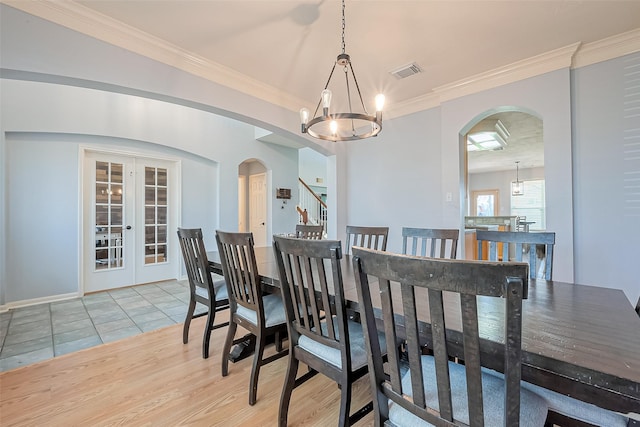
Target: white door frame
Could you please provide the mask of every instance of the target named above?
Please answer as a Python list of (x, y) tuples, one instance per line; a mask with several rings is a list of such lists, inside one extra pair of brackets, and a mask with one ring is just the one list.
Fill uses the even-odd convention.
[[(104, 147), (100, 147), (81, 145), (79, 147), (78, 165), (79, 167), (79, 185), (78, 192), (79, 196), (78, 211), (78, 249), (79, 269), (78, 292), (81, 296), (85, 294), (85, 264), (87, 255), (85, 252), (85, 199), (84, 188), (85, 182), (84, 171), (87, 154), (90, 153), (131, 157), (141, 159), (145, 159), (174, 162), (175, 179), (173, 179), (174, 193), (174, 203), (171, 204), (170, 213), (175, 219), (174, 223), (178, 225), (181, 224), (182, 201), (181, 186), (182, 178), (180, 158), (167, 156), (160, 154), (157, 155), (152, 152), (121, 150), (115, 150)], [(177, 238), (172, 230), (167, 230), (170, 247), (168, 253), (171, 258), (175, 260), (173, 271), (173, 278), (180, 278), (181, 258)], [(137, 284), (137, 280), (134, 273), (134, 284)]]
[(248, 230), (247, 217), (248, 210), (247, 195), (247, 175), (239, 175), (238, 180), (238, 232), (245, 232)]

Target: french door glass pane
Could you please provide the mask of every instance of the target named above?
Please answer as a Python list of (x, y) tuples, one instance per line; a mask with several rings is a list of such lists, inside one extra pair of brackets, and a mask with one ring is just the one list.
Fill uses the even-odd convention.
[(96, 161), (95, 190), (95, 270), (106, 270), (124, 267), (123, 240), (123, 227), (124, 221), (123, 214), (124, 208), (123, 204), (125, 188), (123, 182), (123, 164), (119, 163)]
[(145, 264), (154, 264), (166, 262), (167, 244), (167, 238), (166, 233), (168, 221), (167, 214), (167, 196), (168, 192), (167, 183), (167, 169), (163, 168), (145, 167), (145, 188), (144, 192), (145, 196)]

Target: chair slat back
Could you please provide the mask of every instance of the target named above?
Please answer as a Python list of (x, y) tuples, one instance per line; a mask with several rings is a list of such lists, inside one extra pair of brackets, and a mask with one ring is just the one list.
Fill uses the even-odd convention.
[(350, 254), (352, 246), (357, 246), (384, 251), (386, 250), (387, 240), (389, 228), (388, 227), (362, 226), (346, 226), (347, 240), (347, 254)]
[(189, 283), (191, 292), (195, 292), (195, 287), (198, 286), (209, 290), (209, 298), (214, 301), (214, 285), (204, 243), (202, 230), (199, 228), (192, 229), (178, 228), (177, 232)]
[(402, 227), (403, 244), (402, 253), (405, 254), (437, 258), (443, 258), (456, 259), (456, 256), (459, 233), (459, 229), (438, 229), (418, 228)]
[[(553, 263), (553, 250), (555, 242), (555, 232), (516, 232), (496, 231), (476, 230), (476, 236), (478, 243), (478, 259), (484, 259), (483, 248), (483, 242), (489, 242), (488, 247), (488, 260), (493, 261), (503, 260), (505, 262), (510, 260), (509, 256), (511, 248), (514, 248), (515, 256), (515, 261), (519, 262), (523, 261), (523, 253), (529, 252), (530, 279), (536, 278), (539, 267), (538, 259), (544, 259), (544, 280), (551, 280)], [(502, 253), (498, 254), (498, 247), (497, 243), (502, 243)]]
[(323, 225), (315, 225), (297, 224), (296, 227), (296, 238), (321, 240), (323, 237)]
[[(342, 253), (341, 242), (336, 240), (311, 240), (274, 236), (273, 248), (278, 266), (280, 285), (289, 327), (289, 337), (294, 348), (300, 336), (304, 335), (324, 345), (340, 350), (342, 355), (342, 367), (346, 367), (346, 373), (351, 370), (350, 351), (347, 329), (347, 317), (343, 286), (341, 265)], [(318, 327), (322, 322), (326, 322), (326, 328)]]
[(258, 321), (264, 323), (264, 315), (262, 293), (254, 249), (254, 241), (252, 233), (226, 232), (216, 230), (216, 237), (222, 268), (227, 285), (231, 309), (234, 313), (237, 304), (241, 305), (258, 313)]
[[(482, 426), (484, 421), (480, 355), (479, 322), (477, 296), (504, 298), (504, 368), (506, 389), (505, 414), (505, 425), (519, 425), (521, 359), (522, 298), (526, 297), (527, 281), (527, 265), (523, 263), (500, 263), (428, 258), (388, 253), (354, 247), (352, 259), (367, 350), (369, 354), (369, 372), (375, 394), (373, 401), (377, 425), (383, 425), (389, 416), (389, 403), (396, 404), (433, 425), (444, 425), (441, 421), (462, 422), (454, 419), (448, 356), (454, 353), (449, 347), (444, 305), (458, 304), (462, 323), (462, 340), (465, 365), (470, 426)], [(380, 318), (387, 342), (393, 342), (399, 329), (404, 329), (411, 385), (403, 383), (400, 350), (388, 347), (388, 363), (384, 363), (379, 350), (376, 315)], [(429, 340), (424, 335), (423, 330), (430, 330), (439, 410), (427, 405), (428, 399), (424, 391), (422, 348)]]

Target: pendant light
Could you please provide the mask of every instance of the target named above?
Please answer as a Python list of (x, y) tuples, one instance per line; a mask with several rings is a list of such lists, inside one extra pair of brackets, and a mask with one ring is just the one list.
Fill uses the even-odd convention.
[(516, 181), (512, 182), (511, 184), (512, 196), (520, 196), (524, 194), (524, 183), (521, 181), (519, 181), (519, 169), (518, 167), (519, 161), (516, 161)]

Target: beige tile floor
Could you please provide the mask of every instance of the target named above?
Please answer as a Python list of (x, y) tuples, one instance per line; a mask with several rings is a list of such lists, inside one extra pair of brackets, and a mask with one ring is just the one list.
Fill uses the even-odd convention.
[[(173, 280), (95, 293), (79, 298), (18, 308), (0, 314), (0, 371), (5, 371), (75, 351), (113, 341), (174, 324), (184, 322), (189, 298), (188, 282)], [(206, 311), (206, 307), (198, 305), (195, 312)]]

